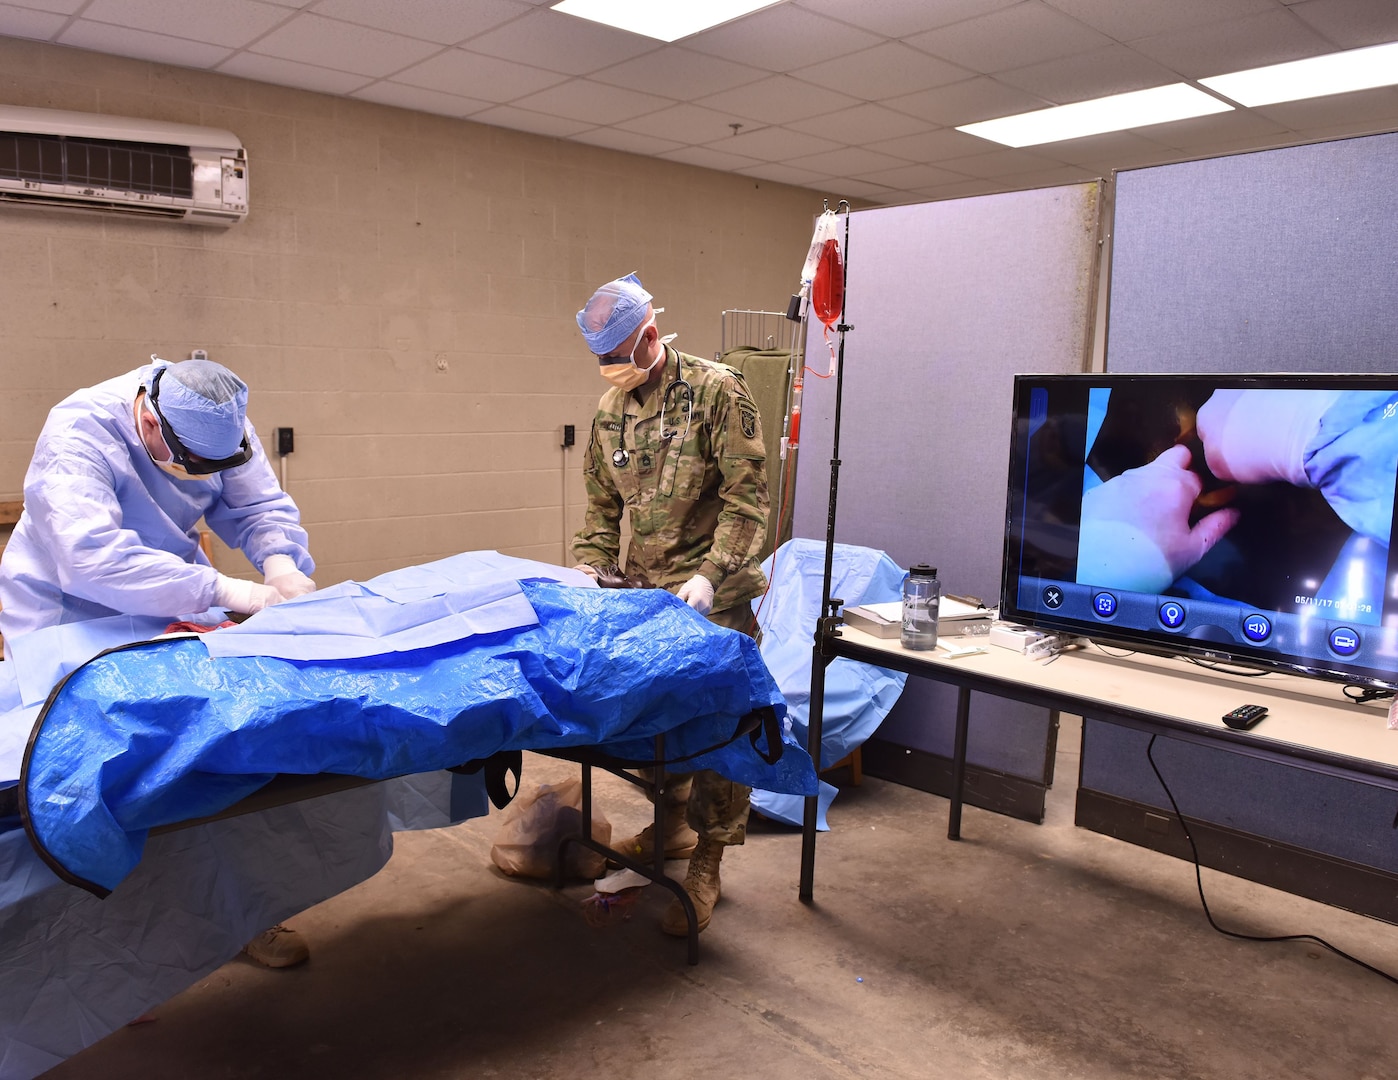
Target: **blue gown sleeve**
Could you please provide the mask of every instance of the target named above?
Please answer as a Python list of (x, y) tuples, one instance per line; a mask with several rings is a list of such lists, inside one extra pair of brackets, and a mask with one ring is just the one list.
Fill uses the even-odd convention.
[(1339, 517), (1356, 532), (1389, 546), (1395, 494), (1395, 474), (1398, 470), (1398, 392), (1344, 393), (1322, 417), (1318, 432), (1306, 449), (1305, 469), (1308, 480), (1319, 489)]
[(255, 431), (249, 423), (247, 431), (255, 455), (248, 463), (222, 473), (222, 493), (220, 499), (204, 514), (207, 524), (226, 544), (241, 550), (260, 571), (267, 557), (276, 553), (291, 556), (302, 573), (313, 575), (316, 566), (308, 550), (308, 536), (300, 522), (300, 513), (294, 501), (282, 490)]

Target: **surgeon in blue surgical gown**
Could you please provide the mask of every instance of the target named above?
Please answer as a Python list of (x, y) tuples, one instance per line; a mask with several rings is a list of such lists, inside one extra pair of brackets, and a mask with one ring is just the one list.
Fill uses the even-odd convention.
[[(199, 358), (171, 364), (153, 356), (151, 364), (69, 396), (52, 409), (39, 437), (24, 484), (24, 510), (0, 561), (0, 629), (9, 659), (11, 643), (24, 634), (46, 627), (122, 614), (166, 616), (172, 621), (218, 608), (243, 615), (314, 590), (314, 565), (296, 504), (281, 488), (246, 414), (248, 386), (224, 366)], [(230, 546), (241, 549), (265, 579), (262, 583), (230, 577), (214, 570), (200, 548), (198, 530), (201, 519)], [(273, 967), (291, 966), (307, 959), (308, 948), (293, 932), (280, 925), (258, 935), (245, 949), (255, 960)]]

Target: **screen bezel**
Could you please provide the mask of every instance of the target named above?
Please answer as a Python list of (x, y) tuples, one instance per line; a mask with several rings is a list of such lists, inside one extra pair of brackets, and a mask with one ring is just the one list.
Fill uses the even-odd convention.
[(1299, 374), (1180, 373), (1085, 373), (1069, 374), (1016, 375), (1014, 384), (999, 618), (1026, 626), (1088, 638), (1095, 642), (1155, 654), (1228, 664), (1261, 671), (1276, 671), (1385, 690), (1398, 690), (1398, 670), (1377, 669), (1368, 664), (1350, 664), (1334, 657), (1302, 656), (1213, 640), (1202, 641), (1159, 630), (1147, 630), (1022, 607), (1020, 601), (1019, 547), (1023, 531), (1021, 521), (1027, 464), (1028, 391), (1034, 387), (1075, 382), (1086, 386), (1108, 388), (1153, 382), (1192, 383), (1218, 388), (1384, 390), (1398, 392), (1398, 375), (1313, 373)]

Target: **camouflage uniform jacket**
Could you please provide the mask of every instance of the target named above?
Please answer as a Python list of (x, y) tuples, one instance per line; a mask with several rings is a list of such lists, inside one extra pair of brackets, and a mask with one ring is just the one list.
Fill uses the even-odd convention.
[[(756, 559), (764, 540), (769, 507), (763, 441), (757, 408), (740, 374), (726, 366), (665, 348), (663, 379), (640, 404), (632, 392), (610, 388), (600, 400), (584, 465), (588, 503), (583, 527), (573, 541), (573, 556), (580, 562), (599, 567), (618, 563), (622, 509), (628, 510), (631, 533), (625, 572), (644, 574), (653, 583), (673, 591), (695, 574), (703, 574), (715, 587), (714, 612), (760, 596), (767, 583)], [(686, 434), (686, 392), (674, 373), (681, 369), (693, 392), (693, 407)], [(618, 465), (613, 457), (624, 446), (629, 460)]]

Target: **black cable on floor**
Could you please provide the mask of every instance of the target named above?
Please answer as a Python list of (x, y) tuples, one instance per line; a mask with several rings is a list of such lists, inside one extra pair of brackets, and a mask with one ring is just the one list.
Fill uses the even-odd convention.
[(1218, 925), (1211, 913), (1203, 890), (1200, 858), (1194, 839), (1170, 789), (1166, 783), (1153, 757), (1153, 747), (1158, 735), (1152, 734), (1147, 746), (1147, 758), (1155, 775), (1165, 792), (1173, 810), (1182, 827), (1191, 849), (1196, 876), (1196, 883), (1201, 904), (1207, 919), (1213, 929), (1223, 935), (1237, 939), (1256, 942), (1280, 942), (1303, 941), (1315, 943), (1338, 956), (1359, 966), (1391, 982), (1398, 984), (1398, 978), (1345, 952), (1319, 937), (1309, 934), (1303, 934), (1268, 936), (1254, 935), (1228, 930)]

